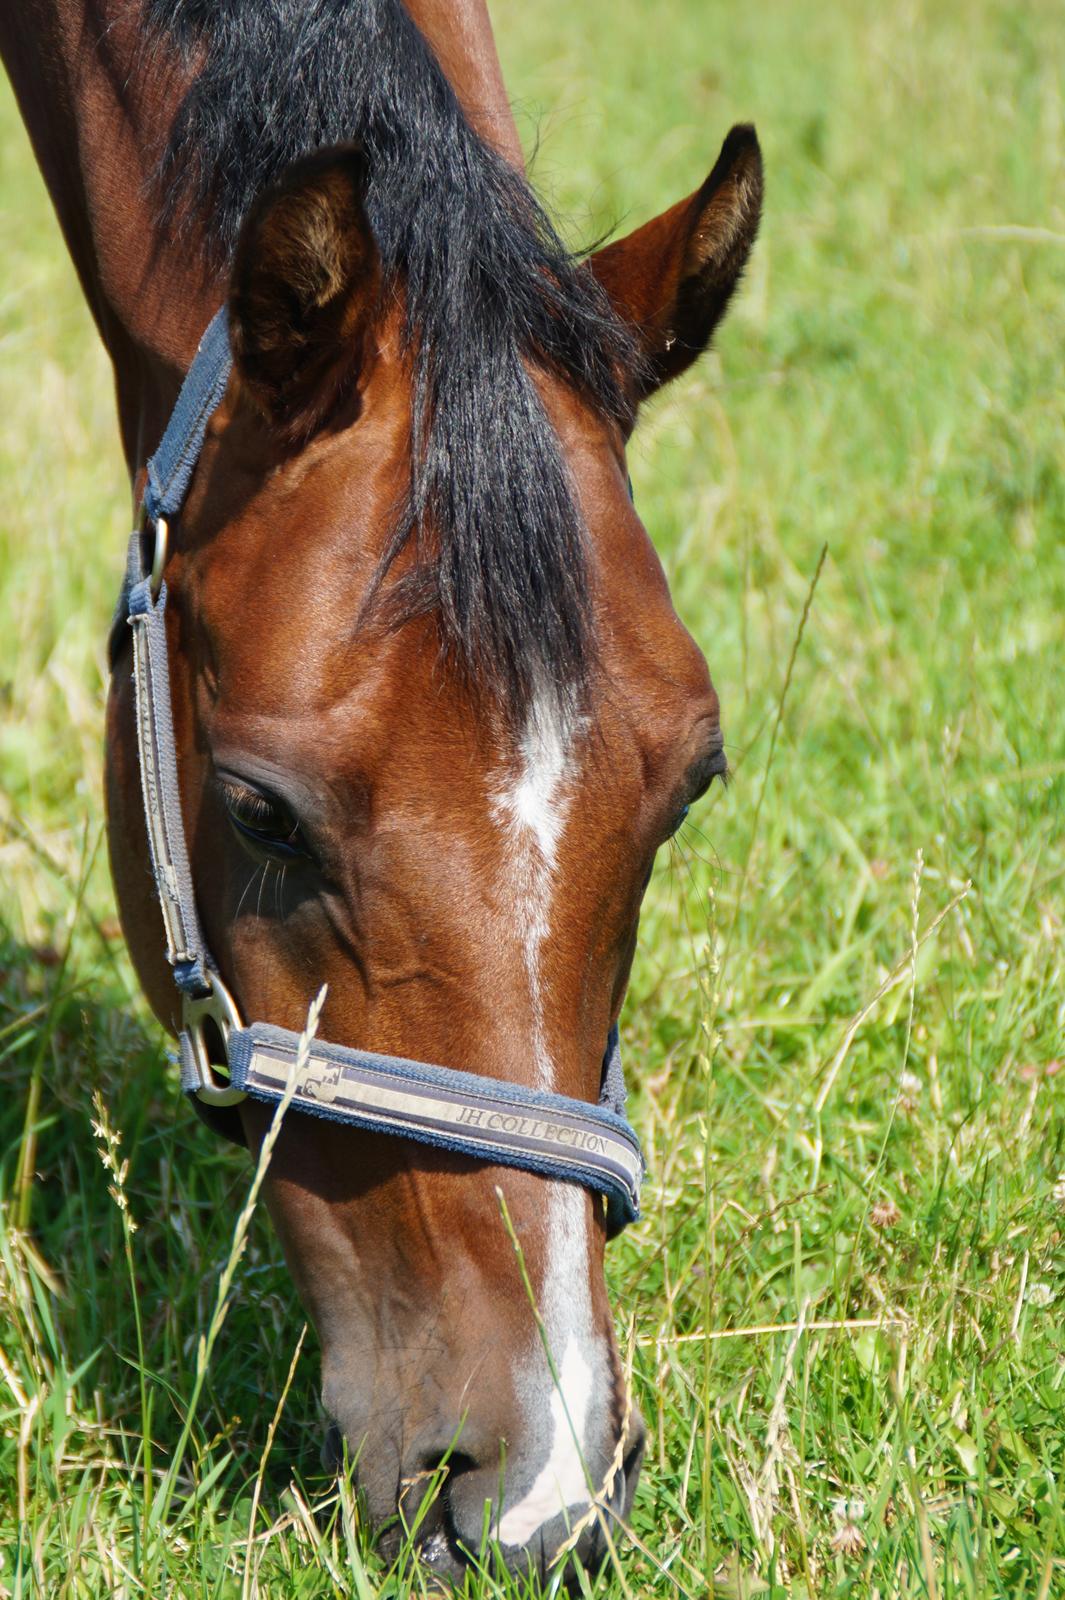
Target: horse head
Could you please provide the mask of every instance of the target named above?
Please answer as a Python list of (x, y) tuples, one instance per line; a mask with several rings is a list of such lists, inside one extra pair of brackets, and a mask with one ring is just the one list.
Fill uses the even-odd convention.
[[(703, 656), (675, 614), (661, 567), (629, 493), (624, 450), (639, 405), (704, 351), (742, 271), (758, 225), (762, 169), (753, 130), (735, 128), (701, 189), (636, 232), (577, 264), (538, 246), (521, 182), (496, 173), (496, 260), (448, 253), (473, 215), (436, 237), (391, 236), (371, 154), (353, 146), (327, 149), (294, 164), (250, 208), (237, 239), (227, 295), (235, 370), (211, 425), (166, 561), (170, 670), (179, 785), (200, 920), (221, 974), (244, 1014), (299, 1031), (311, 997), (327, 984), (320, 1031), (333, 1041), (594, 1102), (634, 954), (640, 906), (656, 852), (725, 764), (717, 698)], [(627, 1396), (604, 1280), (605, 1209), (587, 1188), (391, 1136), (344, 1128), (291, 1109), (266, 1178), (267, 1202), (299, 1292), (319, 1332), (330, 1450), (351, 1456), (372, 1519), (414, 1518), (427, 1482), (445, 1481), (418, 1534), (426, 1562), (457, 1576), (487, 1526), (512, 1559), (546, 1568), (577, 1522), (586, 1559), (603, 1549), (591, 1496), (620, 1514), (630, 1505), (642, 1454), (642, 1425)], [(147, 870), (130, 674), (117, 671), (109, 708), (109, 806), (114, 878), (135, 963), (155, 1011), (172, 1028), (179, 1023)], [(250, 1098), (239, 1107), (244, 1140), (258, 1150), (270, 1113)]]

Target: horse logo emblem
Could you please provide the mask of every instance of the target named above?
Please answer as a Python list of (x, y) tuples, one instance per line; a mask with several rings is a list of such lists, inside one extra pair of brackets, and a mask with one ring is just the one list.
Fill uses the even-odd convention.
[(331, 1104), (335, 1101), (340, 1084), (341, 1067), (312, 1062), (305, 1070), (302, 1076), (299, 1091), (303, 1097), (318, 1101), (325, 1104)]

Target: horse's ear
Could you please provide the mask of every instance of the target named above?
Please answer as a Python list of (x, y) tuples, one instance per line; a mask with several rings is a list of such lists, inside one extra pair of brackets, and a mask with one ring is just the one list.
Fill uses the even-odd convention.
[(706, 348), (738, 282), (757, 233), (763, 194), (763, 169), (758, 141), (753, 127), (739, 124), (730, 131), (709, 177), (695, 193), (620, 241), (610, 244), (591, 256), (590, 265), (621, 317), (636, 328), (643, 347), (646, 366), (639, 383), (638, 396), (641, 400), (687, 368)]
[(357, 147), (341, 147), (315, 153), (289, 167), (278, 185), (257, 199), (244, 222), (236, 249), (229, 297), (230, 333), (236, 369), (247, 390), (271, 423), (289, 439), (305, 438), (326, 419), (358, 379), (365, 335), (377, 305), (380, 280), (379, 255), (365, 212), (366, 161)]

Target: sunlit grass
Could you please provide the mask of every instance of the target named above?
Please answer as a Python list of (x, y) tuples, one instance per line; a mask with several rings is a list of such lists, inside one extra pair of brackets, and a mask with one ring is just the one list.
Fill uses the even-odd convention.
[[(634, 1111), (651, 1166), (643, 1221), (611, 1249), (610, 1282), (649, 1437), (646, 1467), (615, 1582), (631, 1593), (1054, 1597), (1065, 1585), (1062, 1479), (1065, 1436), (1063, 1025), (1065, 534), (1063, 29), (1051, 0), (739, 7), (688, 0), (666, 7), (496, 3), (496, 28), (544, 189), (580, 238), (641, 220), (700, 182), (732, 120), (757, 121), (768, 168), (767, 218), (746, 285), (710, 359), (648, 411), (631, 452), (637, 502), (669, 569), (678, 609), (708, 654), (720, 693), (734, 781), (696, 812), (652, 881), (625, 1028)], [(0, 1595), (309, 1597), (423, 1592), (407, 1549), (392, 1572), (376, 1557), (348, 1489), (319, 1474), (316, 1353), (266, 1221), (255, 1215), (209, 1362), (201, 1357), (251, 1172), (188, 1117), (118, 938), (102, 842), (101, 766), (104, 642), (129, 518), (108, 374), (8, 98), (0, 100), (0, 484), (0, 1186)], [(480, 1577), (474, 1593), (521, 1593), (521, 1585)]]

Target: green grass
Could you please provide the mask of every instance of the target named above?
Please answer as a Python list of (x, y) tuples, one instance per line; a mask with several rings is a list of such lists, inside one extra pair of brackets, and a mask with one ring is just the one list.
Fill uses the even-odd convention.
[[(731, 120), (757, 120), (769, 170), (766, 223), (745, 288), (709, 360), (647, 413), (631, 454), (637, 499), (721, 693), (735, 782), (703, 808), (653, 878), (625, 1024), (635, 1115), (651, 1160), (645, 1220), (612, 1249), (608, 1271), (650, 1444), (629, 1542), (620, 1543), (616, 1592), (1046, 1598), (1065, 1592), (1065, 1126), (1062, 1091), (1065, 738), (1065, 504), (1061, 310), (1065, 276), (1064, 38), (1056, 0), (728, 4), (685, 0), (663, 7), (496, 0), (496, 29), (543, 189), (579, 238), (647, 216), (701, 181)], [(8, 96), (0, 100), (0, 542), (0, 1182), (0, 1596), (285, 1597), (420, 1593), (418, 1577), (381, 1565), (347, 1495), (317, 1475), (316, 1354), (308, 1335), (278, 1418), (303, 1321), (267, 1223), (256, 1214), (211, 1358), (199, 1353), (250, 1176), (245, 1161), (213, 1144), (183, 1108), (117, 934), (100, 837), (104, 640), (129, 518), (107, 373)], [(121, 1135), (129, 1213), (114, 1201), (92, 1125), (94, 1091)], [(20, 1187), (28, 1106), (36, 1140), (30, 1185)], [(257, 1581), (244, 1584), (254, 1496)], [(827, 544), (800, 645), (798, 624)]]

